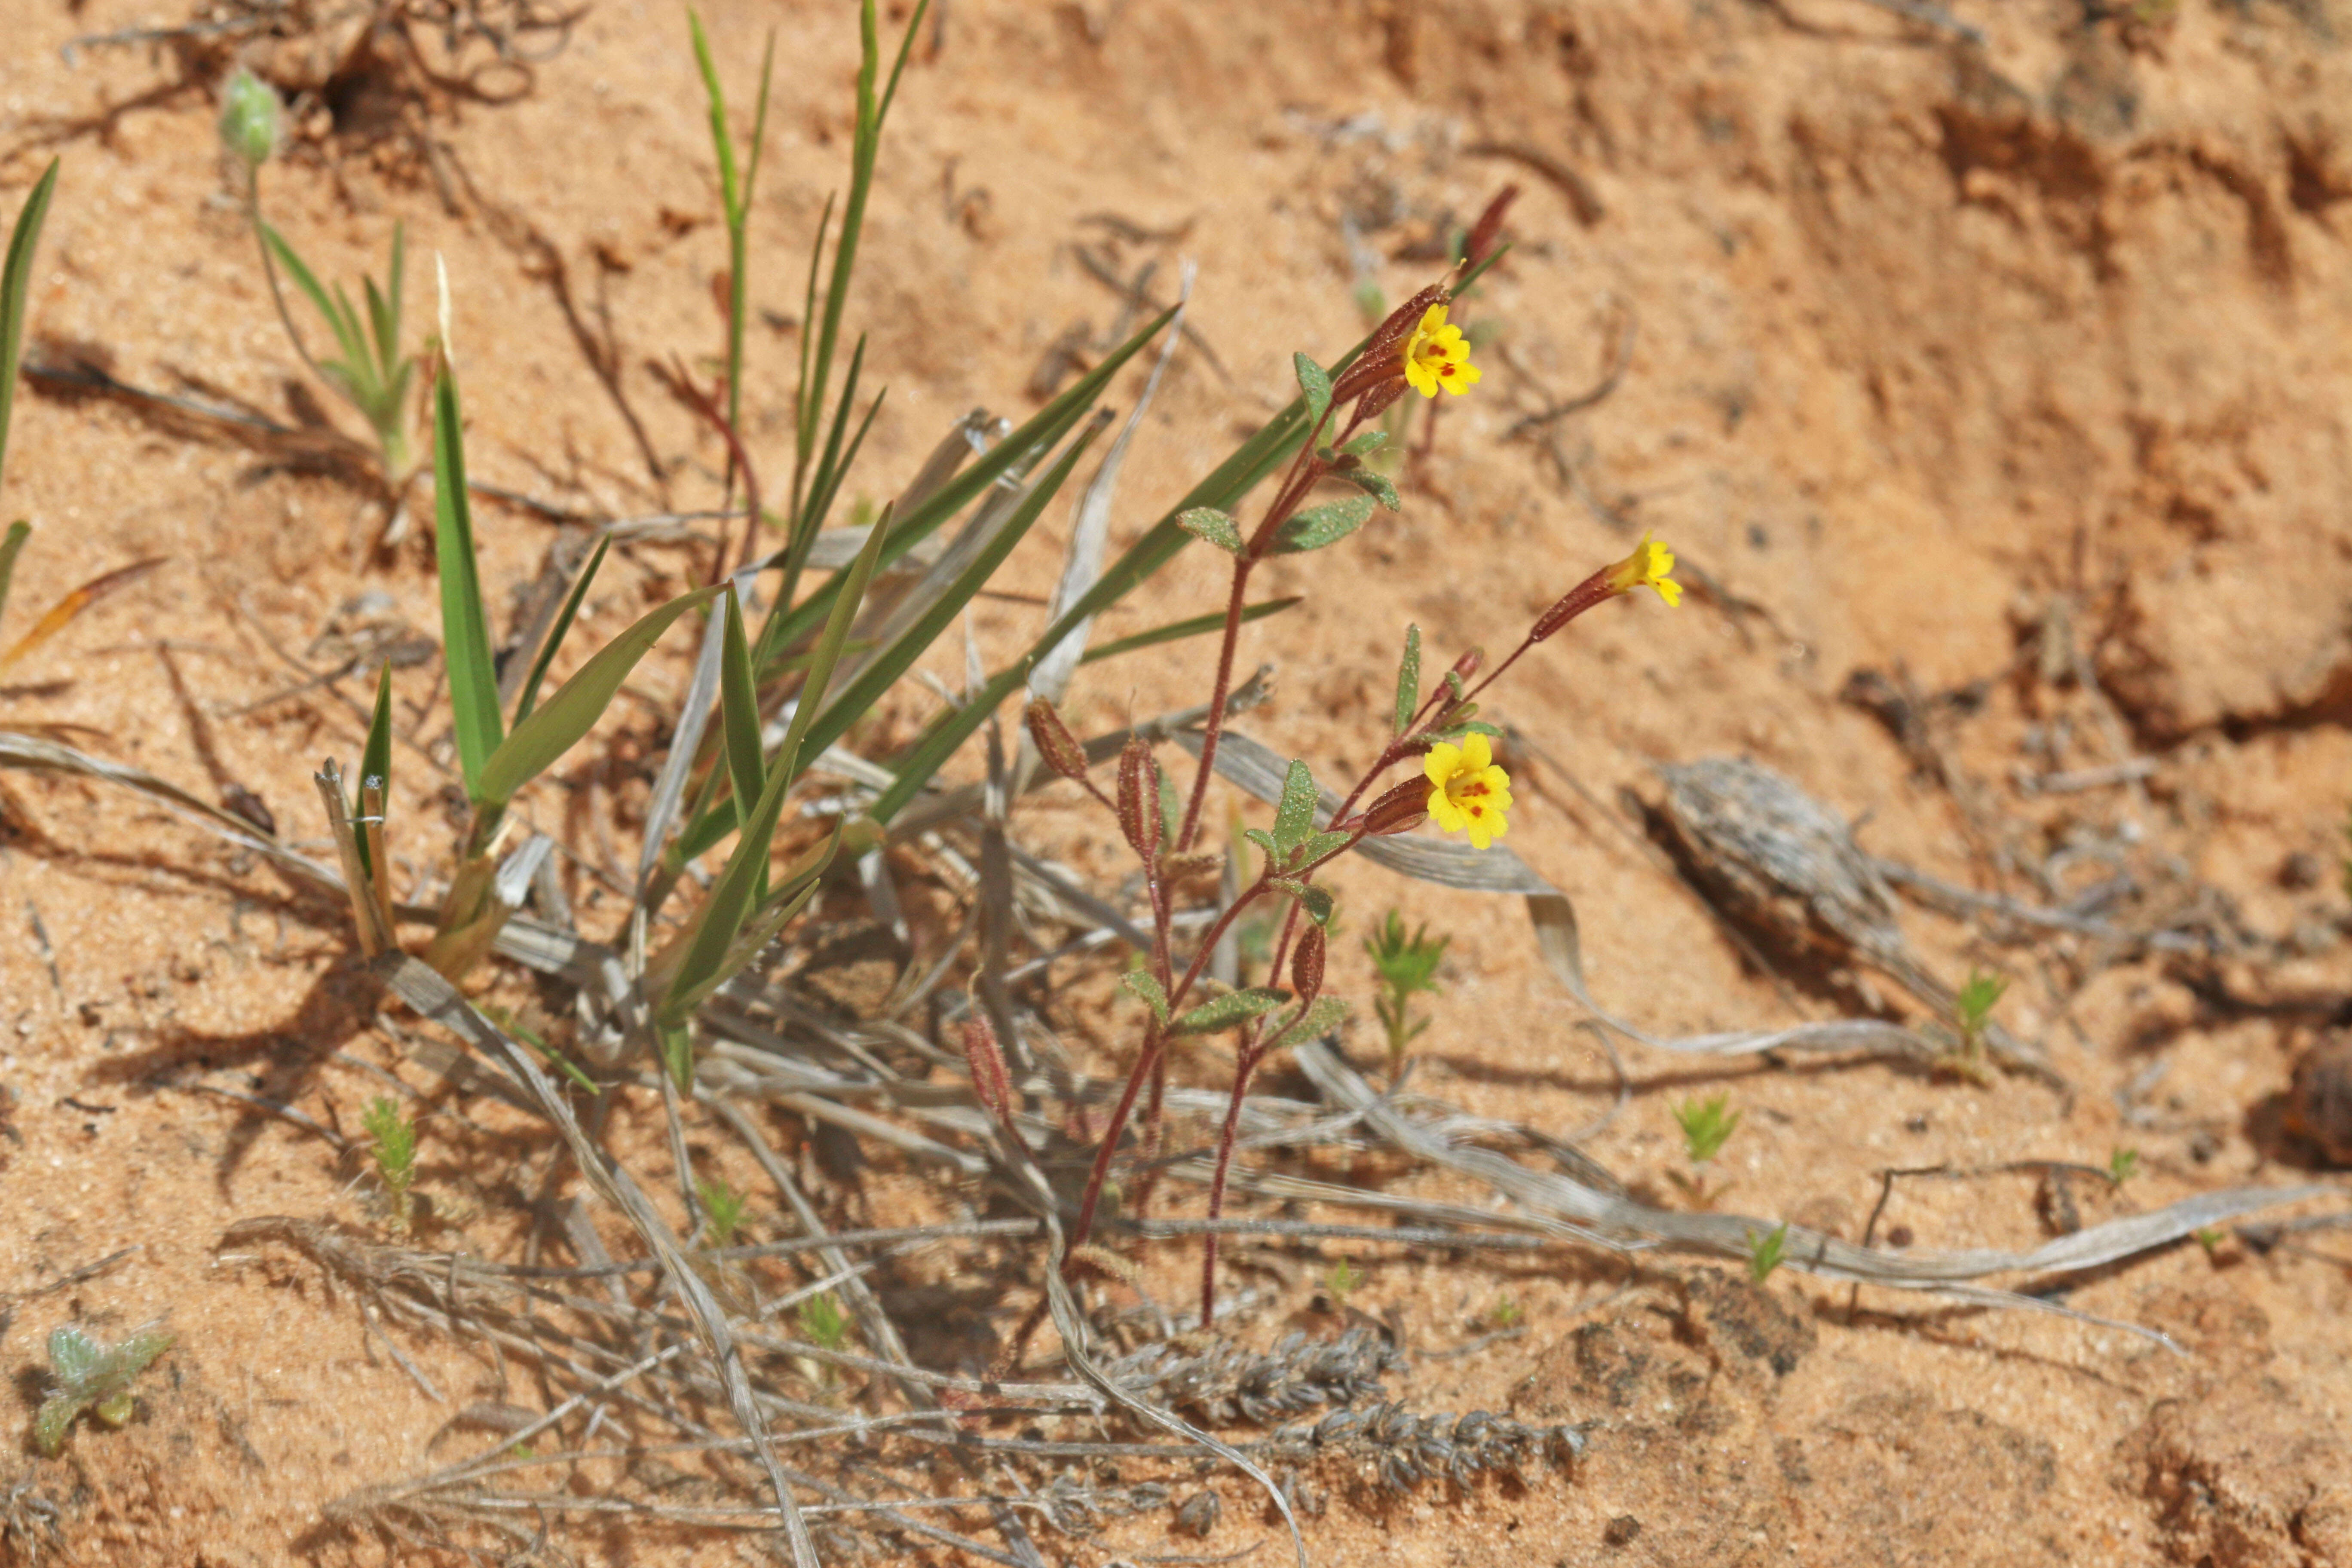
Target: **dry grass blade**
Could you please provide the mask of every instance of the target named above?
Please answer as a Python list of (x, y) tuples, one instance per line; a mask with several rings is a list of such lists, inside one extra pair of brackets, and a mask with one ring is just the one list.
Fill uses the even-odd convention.
[(163, 557), (153, 557), (111, 570), (68, 592), (11, 647), (0, 654), (0, 675), (5, 673), (56, 635), (79, 616), (110, 595), (144, 577), (164, 563)]

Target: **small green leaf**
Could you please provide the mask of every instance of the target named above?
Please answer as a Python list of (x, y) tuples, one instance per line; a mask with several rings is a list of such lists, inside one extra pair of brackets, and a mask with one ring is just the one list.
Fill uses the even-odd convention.
[(1389, 438), (1388, 432), (1383, 429), (1374, 428), (1363, 432), (1347, 441), (1337, 449), (1339, 455), (1360, 457), (1372, 452), (1386, 443)]
[(1292, 865), (1298, 869), (1311, 868), (1344, 849), (1352, 840), (1354, 835), (1336, 830), (1313, 833), (1292, 852)]
[(1417, 625), (1408, 626), (1397, 683), (1393, 727), (1393, 732), (1401, 737), (1406, 733), (1419, 707), (1422, 650), (1421, 637)]
[(1167, 1026), (1171, 1017), (1171, 1009), (1166, 994), (1156, 976), (1144, 969), (1128, 972), (1122, 978), (1122, 985), (1143, 1002), (1161, 1026)]
[(1244, 828), (1244, 836), (1248, 841), (1256, 846), (1267, 856), (1270, 863), (1281, 861), (1283, 856), (1272, 834), (1258, 828)]
[(1394, 484), (1388, 477), (1370, 468), (1355, 468), (1338, 471), (1335, 477), (1355, 485), (1376, 498), (1391, 511), (1401, 511), (1401, 499)]
[(1303, 552), (1325, 548), (1349, 535), (1369, 520), (1375, 504), (1370, 496), (1358, 496), (1328, 503), (1296, 514), (1279, 528), (1276, 552)]
[(1286, 1009), (1284, 1017), (1278, 1019), (1259, 1048), (1261, 1052), (1270, 1052), (1297, 1040), (1317, 1038), (1330, 1032), (1345, 1018), (1349, 1006), (1342, 998), (1327, 994), (1318, 997), (1307, 1009), (1303, 1019), (1293, 1016), (1295, 1009)]
[(59, 1382), (69, 1391), (83, 1392), (92, 1387), (106, 1361), (105, 1351), (93, 1337), (76, 1325), (64, 1325), (53, 1331), (47, 1345), (51, 1367)]
[(598, 652), (494, 750), (470, 791), (476, 801), (503, 806), (521, 786), (554, 763), (593, 727), (643, 656), (680, 616), (720, 594), (723, 584), (693, 590), (648, 613)]
[(436, 380), (434, 453), (436, 535), (445, 653), (457, 742), (467, 794), (474, 802), (510, 798), (511, 792), (493, 798), (486, 790), (483, 775), (504, 737), (498, 690), (477, 563), (463, 451), (462, 425), (455, 375), (446, 371)]
[(660, 1050), (663, 1061), (681, 1094), (691, 1093), (694, 1078), (694, 1053), (690, 1030), (683, 1024), (666, 1024), (658, 1026)]
[(1171, 1035), (1182, 1036), (1208, 1033), (1227, 1028), (1270, 1011), (1287, 1000), (1288, 993), (1268, 987), (1251, 987), (1225, 994), (1192, 1009), (1177, 1019), (1170, 1030)]
[[(10, 524), (4, 537), (0, 537), (0, 616), (5, 614), (15, 563), (31, 531), (29, 522), (20, 520)], [(1213, 617), (1221, 625), (1223, 616)]]
[(1319, 796), (1310, 772), (1303, 761), (1294, 760), (1290, 763), (1277, 809), (1273, 837), (1276, 845), (1286, 858), (1315, 833), (1315, 814)]
[(763, 792), (761, 729), (756, 685), (751, 668), (749, 648), (739, 597), (730, 583), (722, 597), (724, 614), (721, 658), (722, 727), (726, 760), (734, 795), (738, 828), (746, 822)]
[(1297, 900), (1308, 916), (1317, 925), (1328, 927), (1336, 908), (1335, 897), (1327, 889), (1315, 884), (1286, 877), (1277, 877), (1269, 879), (1272, 887)]
[(1221, 550), (1237, 557), (1244, 552), (1245, 545), (1237, 523), (1228, 513), (1214, 508), (1202, 507), (1180, 512), (1175, 520), (1177, 526)]
[(34, 1426), (34, 1436), (37, 1447), (45, 1458), (55, 1458), (62, 1452), (71, 1423), (90, 1402), (88, 1398), (59, 1395), (46, 1400), (38, 1409)]
[(1294, 353), (1294, 368), (1306, 405), (1309, 430), (1319, 427), (1329, 407), (1333, 394), (1332, 383), (1328, 374), (1318, 363), (1304, 353)]

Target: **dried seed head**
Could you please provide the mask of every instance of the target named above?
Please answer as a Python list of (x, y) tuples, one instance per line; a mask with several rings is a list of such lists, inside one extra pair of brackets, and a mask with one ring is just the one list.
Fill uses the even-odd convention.
[(992, 1028), (983, 1015), (976, 1011), (966, 1016), (961, 1026), (963, 1047), (975, 1095), (989, 1113), (1011, 1127), (1013, 1106), (1009, 1077)]
[(1083, 782), (1089, 769), (1083, 747), (1062, 721), (1051, 702), (1040, 697), (1029, 704), (1025, 713), (1025, 724), (1041, 757), (1054, 772), (1066, 778)]
[(1130, 739), (1121, 754), (1118, 771), (1118, 812), (1121, 828), (1131, 847), (1149, 868), (1157, 865), (1161, 832), (1159, 795), (1159, 771), (1148, 743), (1139, 737)]

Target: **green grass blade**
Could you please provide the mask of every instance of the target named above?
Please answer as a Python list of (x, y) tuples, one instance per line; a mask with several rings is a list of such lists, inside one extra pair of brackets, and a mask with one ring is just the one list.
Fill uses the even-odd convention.
[(845, 732), (853, 722), (874, 706), (924, 652), (987, 582), (1058, 492), (1093, 437), (1090, 431), (1075, 441), (1050, 470), (1033, 484), (1027, 496), (970, 566), (893, 644), (877, 655), (829, 708), (809, 733), (808, 745), (820, 752)]
[(4, 617), (16, 561), (31, 531), (29, 522), (20, 520), (9, 525), (5, 536), (0, 538), (0, 617)]
[[(36, 250), (58, 178), (59, 163), (54, 157), (20, 210), (12, 232), (4, 267), (0, 267), (0, 465), (4, 465)], [(6, 570), (0, 566), (0, 602), (5, 600)], [(5, 562), (13, 565), (15, 548), (8, 548)], [(21, 545), (21, 537), (11, 531), (13, 545)]]
[(797, 772), (797, 761), (863, 596), (877, 567), (885, 530), (877, 527), (853, 563), (841, 576), (843, 591), (820, 638), (801, 702), (769, 772), (755, 807), (747, 815), (738, 842), (703, 906), (692, 938), (671, 984), (662, 1012), (663, 1022), (675, 1026), (684, 1016), (677, 999), (704, 994), (720, 971), (750, 911), (767, 865), (769, 848), (785, 796)]
[[(404, 378), (405, 371), (400, 349), (404, 312), (405, 249), (404, 223), (395, 223), (385, 295), (385, 310), (378, 324), (380, 354), (388, 378), (397, 374)], [(394, 368), (397, 365), (404, 367), (396, 373)]]
[[(1083, 665), (1161, 644), (1221, 631), (1224, 618), (1223, 612), (1213, 612), (1120, 638), (1088, 650), (1078, 662)], [(1289, 596), (1246, 606), (1241, 618), (1244, 624), (1262, 619), (1301, 604), (1304, 596)]]
[(838, 465), (834, 467), (825, 484), (812, 493), (808, 505), (809, 524), (804, 531), (802, 559), (805, 559), (806, 550), (824, 525), (844, 479), (853, 468), (866, 435), (887, 395), (887, 388), (877, 395), (856, 430), (850, 439)]
[(354, 378), (373, 386), (374, 363), (360, 318), (341, 284), (338, 281), (331, 290), (335, 308), (329, 320), (343, 353), (344, 361)]
[(721, 658), (721, 701), (725, 753), (740, 826), (744, 826), (763, 793), (761, 718), (740, 600), (731, 584), (724, 596), (724, 620)]
[[(889, 526), (880, 562), (887, 565), (966, 506), (1014, 465), (1056, 444), (1077, 424), (1109, 381), (1175, 315), (1172, 309), (1154, 318), (1081, 380)], [(755, 662), (764, 673), (772, 673), (773, 661), (830, 611), (835, 588), (830, 582), (789, 608), (780, 599), (755, 646)]]
[[(843, 443), (855, 400), (867, 340), (862, 332), (855, 346), (826, 444), (811, 478), (809, 500), (813, 503), (816, 494), (827, 492), (838, 483)], [(795, 536), (803, 530), (814, 532), (814, 525), (807, 518), (794, 519)]]
[(478, 786), (470, 786), (478, 802), (502, 806), (526, 783), (551, 765), (592, 729), (646, 652), (683, 614), (718, 596), (725, 584), (713, 584), (682, 595), (645, 616), (597, 653), (496, 748), (480, 772)]
[[(391, 664), (387, 659), (382, 666), (373, 717), (362, 756), (358, 783), (362, 793), (373, 782), (388, 798), (393, 732), (390, 673)], [(372, 878), (381, 875), (369, 848), (369, 836), (363, 824), (354, 828), (360, 862)]]
[(775, 45), (775, 33), (772, 26), (768, 33), (763, 52), (760, 90), (755, 107), (754, 123), (742, 177), (741, 197), (747, 212), (751, 203), (763, 149), (765, 126), (768, 119)]
[(600, 536), (595, 551), (581, 571), (557, 616), (549, 630), (523, 687), (513, 721), (519, 728), (536, 706), (537, 695), (554, 658), (575, 618), (611, 545), (610, 534)]
[(698, 13), (689, 8), (688, 18), (693, 48), (705, 89), (712, 141), (719, 168), (722, 203), (729, 224), (733, 225), (740, 215), (738, 171), (728, 128), (724, 91)]
[(486, 799), (481, 775), (504, 737), (497, 684), (478, 571), (464, 458), (459, 403), (454, 373), (446, 371), (436, 378), (434, 456), (436, 521), (445, 654), (461, 770), (469, 798), (478, 803)]
[(828, 193), (811, 250), (805, 285), (804, 304), (802, 317), (794, 400), (795, 460), (792, 513), (798, 516), (816, 429), (816, 399), (813, 396), (810, 381), (816, 326), (816, 304), (825, 244), (833, 216), (835, 197)]

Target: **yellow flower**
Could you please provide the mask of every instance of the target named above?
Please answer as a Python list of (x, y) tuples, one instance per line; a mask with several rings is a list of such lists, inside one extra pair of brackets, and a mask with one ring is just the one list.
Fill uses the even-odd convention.
[(1512, 805), (1507, 772), (1494, 763), (1487, 736), (1473, 731), (1459, 747), (1446, 742), (1434, 743), (1424, 759), (1424, 772), (1431, 786), (1427, 807), (1444, 831), (1466, 831), (1473, 846), (1481, 850), (1507, 831), (1507, 814)]
[(1468, 362), (1469, 347), (1460, 328), (1446, 324), (1447, 308), (1442, 303), (1430, 306), (1406, 343), (1403, 357), (1405, 374), (1410, 384), (1426, 397), (1434, 397), (1441, 387), (1458, 395), (1480, 380), (1482, 373)]
[(1675, 560), (1671, 551), (1645, 535), (1632, 554), (1608, 570), (1607, 584), (1612, 594), (1623, 594), (1643, 585), (1653, 587), (1669, 607), (1675, 606), (1684, 589), (1668, 575), (1674, 569)]

